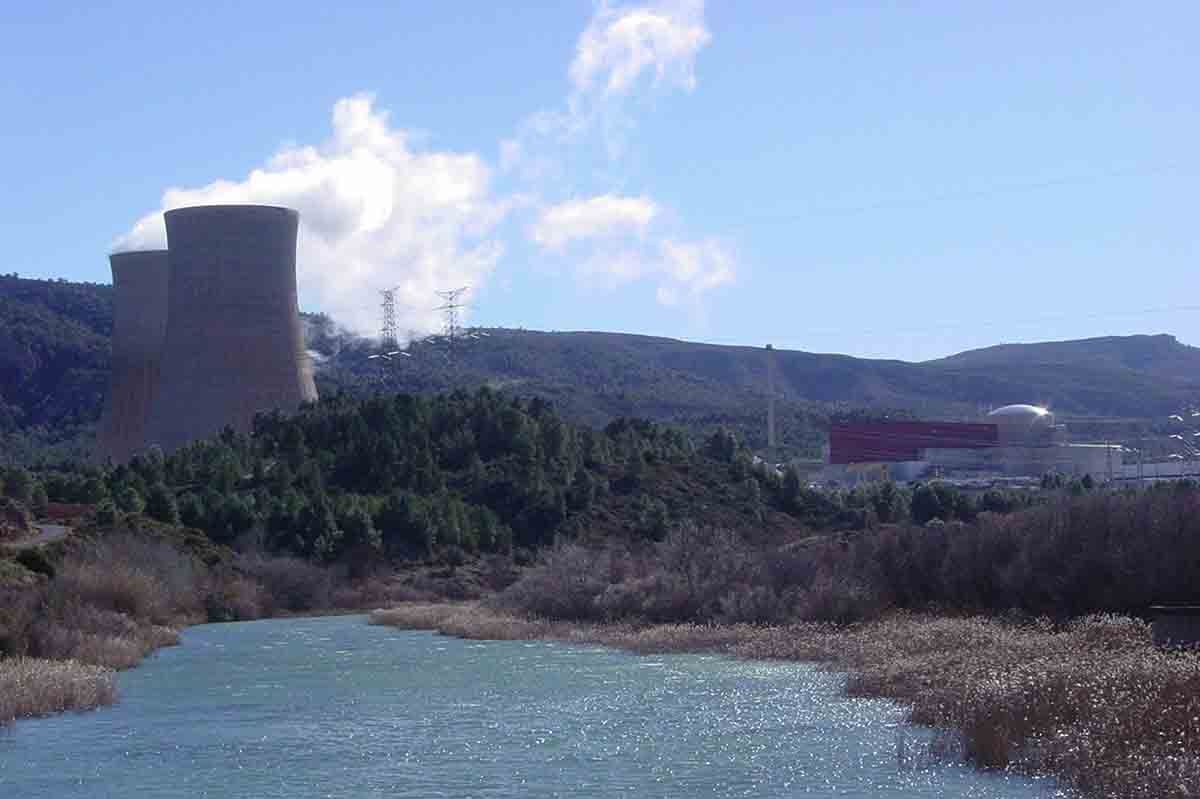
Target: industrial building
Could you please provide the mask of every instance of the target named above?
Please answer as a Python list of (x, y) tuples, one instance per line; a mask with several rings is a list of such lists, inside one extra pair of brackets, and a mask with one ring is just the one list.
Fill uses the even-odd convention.
[(1069, 442), (1066, 426), (1056, 423), (1053, 413), (1038, 406), (1019, 404), (993, 410), (979, 423), (941, 422), (883, 422), (835, 425), (830, 428), (828, 453), (821, 480), (843, 483), (886, 478), (906, 481), (930, 477), (1037, 477), (1050, 472), (1106, 479), (1122, 473), (1122, 448), (1114, 444), (1085, 444)]
[(157, 446), (168, 452), (229, 427), (246, 433), (258, 412), (295, 409), (317, 396), (299, 319), (296, 274), (296, 250), (299, 216), (293, 209), (255, 205), (217, 205), (182, 208), (166, 212), (167, 251), (113, 254), (112, 261), (116, 302), (113, 347), (113, 377), (98, 440), (99, 458), (121, 463), (148, 446)]
[(159, 383), (162, 350), (166, 323), (169, 267), (167, 250), (149, 250), (119, 253), (109, 256), (113, 280), (114, 311), (111, 368), (108, 392), (98, 431), (97, 453), (101, 461), (124, 462), (146, 446), (146, 423)]

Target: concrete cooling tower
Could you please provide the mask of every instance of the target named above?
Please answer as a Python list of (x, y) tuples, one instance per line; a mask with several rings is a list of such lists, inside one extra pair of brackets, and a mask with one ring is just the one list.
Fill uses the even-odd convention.
[(168, 255), (166, 249), (118, 253), (110, 256), (114, 293), (114, 315), (111, 368), (109, 389), (98, 432), (97, 453), (100, 460), (122, 464), (146, 446), (146, 423), (160, 378), (160, 365), (167, 317)]
[(297, 304), (296, 261), (298, 213), (288, 208), (246, 205), (218, 205), (176, 209), (165, 213), (170, 267), (167, 319), (160, 385), (147, 426), (147, 440), (169, 452), (193, 440), (215, 434), (227, 425), (238, 431), (249, 431), (255, 413), (275, 409), (290, 411), (317, 397), (311, 367), (305, 352)]

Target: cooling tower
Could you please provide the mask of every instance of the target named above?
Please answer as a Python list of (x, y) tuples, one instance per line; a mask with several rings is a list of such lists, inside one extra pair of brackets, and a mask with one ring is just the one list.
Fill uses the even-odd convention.
[(249, 431), (255, 413), (275, 409), (290, 411), (317, 395), (303, 341), (297, 303), (296, 254), (298, 212), (281, 207), (242, 205), (185, 207), (165, 213), (170, 266), (168, 313), (160, 383), (147, 426), (147, 440), (169, 452), (197, 438), (209, 436), (228, 426), (239, 431)]
[(167, 316), (168, 256), (166, 249), (118, 253), (110, 256), (114, 293), (114, 316), (109, 390), (97, 437), (97, 453), (100, 461), (125, 462), (146, 445), (146, 424), (160, 376), (160, 365)]

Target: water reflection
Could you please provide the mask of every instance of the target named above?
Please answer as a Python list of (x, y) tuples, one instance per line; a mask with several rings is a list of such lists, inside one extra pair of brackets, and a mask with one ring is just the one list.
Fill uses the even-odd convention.
[(0, 736), (0, 797), (104, 797), (463, 797), (650, 796), (673, 797), (970, 797), (1006, 799), (1056, 796), (1050, 784), (974, 771), (921, 756), (929, 733), (901, 725), (901, 712), (886, 702), (841, 697), (839, 677), (796, 664), (739, 662), (710, 656), (639, 657), (600, 648), (536, 642), (471, 642), (368, 626), (360, 616), (203, 626), (186, 631), (183, 647), (167, 650), (121, 678), (122, 704), (94, 713), (20, 723)]

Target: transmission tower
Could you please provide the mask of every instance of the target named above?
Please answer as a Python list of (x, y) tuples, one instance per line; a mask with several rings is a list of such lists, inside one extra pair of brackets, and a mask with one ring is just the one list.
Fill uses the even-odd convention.
[(459, 311), (467, 305), (460, 300), (469, 289), (469, 285), (454, 289), (434, 292), (443, 300), (443, 304), (434, 310), (444, 311), (444, 330), (443, 334), (446, 338), (451, 355), (456, 342), (461, 334), (461, 328), (459, 322)]
[(396, 350), (398, 346), (398, 328), (396, 316), (395, 294), (397, 289), (394, 287), (389, 289), (381, 290), (382, 304), (381, 347), (383, 351)]

